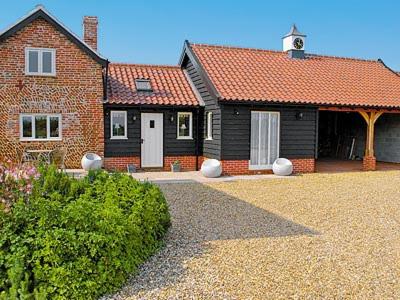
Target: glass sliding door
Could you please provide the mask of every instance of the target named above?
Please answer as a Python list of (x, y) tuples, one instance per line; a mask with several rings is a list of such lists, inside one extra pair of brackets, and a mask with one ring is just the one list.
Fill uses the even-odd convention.
[(273, 163), (279, 156), (279, 127), (280, 117), (279, 112), (251, 111), (251, 130), (250, 169), (271, 169)]

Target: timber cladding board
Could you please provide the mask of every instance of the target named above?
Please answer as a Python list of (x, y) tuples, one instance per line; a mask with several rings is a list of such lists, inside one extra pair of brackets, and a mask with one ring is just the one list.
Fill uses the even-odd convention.
[[(26, 146), (45, 149), (53, 149), (57, 144), (67, 148), (66, 168), (78, 168), (83, 154), (88, 151), (94, 151), (101, 155), (104, 153), (103, 100), (102, 66), (52, 25), (43, 19), (38, 18), (1, 42), (0, 47), (0, 99), (2, 103), (0, 107), (0, 122), (6, 126), (0, 126), (0, 159), (14, 159), (17, 151)], [(19, 117), (21, 113), (52, 113), (61, 114), (62, 120), (62, 141), (20, 142)], [(56, 76), (25, 76), (25, 47), (50, 48), (56, 50)]]
[[(141, 152), (141, 113), (163, 113), (163, 128), (164, 132), (163, 136), (164, 140), (164, 156), (179, 156), (184, 155), (188, 156), (196, 154), (196, 142), (195, 138), (197, 133), (196, 126), (196, 120), (197, 116), (195, 108), (180, 107), (169, 108), (160, 106), (154, 107), (123, 107), (116, 105), (107, 105), (104, 111), (104, 123), (105, 151), (105, 157), (115, 157), (140, 156)], [(110, 125), (110, 111), (115, 111), (113, 110), (127, 111), (127, 124), (128, 128), (127, 135), (128, 139), (110, 139), (111, 130)], [(178, 112), (192, 112), (193, 120), (193, 139), (177, 139), (177, 116)], [(175, 119), (171, 123), (171, 115)], [(133, 120), (135, 116), (136, 120)]]
[[(266, 104), (253, 106), (245, 104), (238, 104), (236, 105), (226, 104), (221, 105), (222, 115), (222, 153), (221, 155), (223, 160), (245, 159), (249, 159), (250, 151), (251, 111), (256, 111), (260, 110), (269, 111), (276, 111), (280, 112), (280, 156), (290, 158), (313, 158), (315, 154), (316, 133), (317, 123), (317, 108), (300, 106), (275, 106)], [(296, 119), (296, 112), (302, 112), (304, 117), (300, 120)]]
[[(182, 66), (187, 70), (189, 76), (201, 97), (204, 102), (204, 111), (203, 120), (205, 120), (205, 115), (208, 111), (213, 113), (213, 140), (203, 140), (203, 152), (205, 157), (219, 159), (221, 158), (221, 109), (216, 98), (211, 93), (206, 86), (203, 79), (201, 78), (199, 70), (195, 68), (194, 64), (191, 62), (189, 58), (186, 58)], [(205, 129), (204, 125), (199, 129), (202, 130), (202, 137), (206, 136), (205, 135)]]

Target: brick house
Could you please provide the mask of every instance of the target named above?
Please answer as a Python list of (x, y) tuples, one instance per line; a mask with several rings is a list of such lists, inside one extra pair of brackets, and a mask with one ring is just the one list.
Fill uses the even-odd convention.
[(93, 17), (84, 17), (84, 36), (83, 41), (70, 31), (42, 7), (38, 6), (26, 16), (0, 34), (0, 137), (0, 159), (14, 159), (19, 151), (26, 146), (51, 150), (59, 144), (67, 149), (66, 167), (73, 168), (80, 167), (80, 159), (85, 152), (94, 151), (103, 155), (104, 147), (103, 101), (104, 97), (103, 78), (108, 61), (97, 53), (97, 19)]
[(221, 160), (224, 174), (246, 174), (271, 172), (272, 164), (277, 157), (287, 157), (292, 161), (296, 172), (314, 172), (317, 161), (326, 159), (363, 161), (363, 170), (375, 170), (377, 161), (400, 162), (400, 75), (389, 68), (380, 60), (366, 60), (317, 55), (305, 52), (305, 36), (294, 26), (283, 39), (283, 51), (278, 51), (185, 43), (178, 66), (166, 66), (110, 63), (97, 53), (97, 17), (85, 17), (83, 40), (76, 36), (46, 11), (43, 7), (39, 6), (0, 35), (0, 160), (14, 158), (18, 150), (26, 146), (48, 149), (61, 145), (67, 148), (67, 168), (79, 168), (82, 154), (91, 150), (104, 157), (105, 168), (125, 170), (129, 164), (142, 168), (154, 168), (168, 170), (170, 163), (179, 160), (184, 170), (197, 170), (205, 158), (213, 158)]

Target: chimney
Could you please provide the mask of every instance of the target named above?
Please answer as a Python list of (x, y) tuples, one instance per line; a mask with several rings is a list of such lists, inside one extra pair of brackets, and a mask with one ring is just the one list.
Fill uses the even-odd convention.
[(95, 16), (84, 16), (83, 21), (83, 38), (84, 42), (90, 46), (93, 50), (97, 51), (97, 38), (98, 18)]

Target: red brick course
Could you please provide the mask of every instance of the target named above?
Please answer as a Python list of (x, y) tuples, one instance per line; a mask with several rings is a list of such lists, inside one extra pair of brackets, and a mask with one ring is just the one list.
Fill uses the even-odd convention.
[[(104, 152), (103, 98), (102, 67), (54, 27), (42, 19), (37, 19), (13, 35), (1, 42), (0, 47), (0, 142), (0, 160), (9, 159), (15, 160), (18, 152), (25, 146), (32, 146), (36, 148), (51, 149), (58, 145), (65, 147), (67, 151), (66, 168), (79, 168), (81, 158), (86, 151), (93, 151), (102, 156)], [(20, 142), (19, 117), (21, 113), (56, 113), (62, 115), (62, 141)], [(56, 49), (56, 76), (25, 76), (25, 47), (49, 48)]]
[[(104, 168), (108, 170), (112, 170), (125, 171), (127, 170), (127, 164), (134, 164), (139, 170), (141, 167), (141, 160), (139, 156), (133, 156), (131, 157), (105, 157), (104, 162)], [(181, 171), (192, 171), (196, 169), (196, 156), (166, 156), (164, 158), (164, 162), (163, 171), (170, 171), (171, 169), (170, 164), (177, 160), (179, 160), (181, 164)], [(202, 157), (199, 157), (199, 165), (201, 166)]]
[(104, 159), (104, 163), (103, 167), (108, 170), (117, 171), (127, 171), (127, 164), (131, 164), (135, 165), (138, 170), (140, 167), (140, 157), (136, 156), (131, 156), (133, 157), (105, 157)]
[(293, 172), (296, 173), (311, 173), (315, 172), (315, 159), (290, 159), (293, 165)]
[(168, 156), (164, 157), (164, 165), (163, 169), (166, 171), (170, 171), (172, 167), (169, 165), (177, 160), (180, 162), (182, 171), (192, 171), (196, 170), (196, 156)]
[(372, 156), (364, 156), (363, 159), (363, 170), (366, 171), (372, 171), (376, 170), (376, 157)]
[[(272, 170), (249, 170), (249, 164), (248, 160), (221, 160), (224, 175), (237, 175), (268, 174), (272, 174)], [(291, 159), (294, 169), (294, 173), (310, 173), (315, 172), (315, 159)]]
[(222, 160), (221, 163), (222, 165), (223, 175), (239, 175), (248, 174), (250, 173), (249, 168), (249, 164), (248, 160)]

